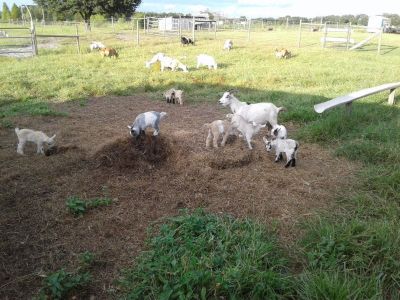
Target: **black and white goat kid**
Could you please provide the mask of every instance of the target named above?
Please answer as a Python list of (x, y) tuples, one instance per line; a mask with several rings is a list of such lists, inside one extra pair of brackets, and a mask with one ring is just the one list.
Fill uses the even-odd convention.
[(273, 138), (270, 140), (266, 139), (268, 138), (263, 137), (264, 143), (265, 141), (266, 148), (268, 152), (272, 150), (274, 148), (276, 153), (275, 162), (279, 162), (283, 157), (282, 153), (285, 153), (287, 161), (285, 168), (289, 167), (290, 166), (295, 167), (296, 163), (297, 154), (299, 146), (299, 144), (297, 141), (290, 139)]
[(194, 41), (190, 38), (183, 36), (181, 36), (181, 44), (183, 45), (187, 45), (191, 44), (194, 45)]

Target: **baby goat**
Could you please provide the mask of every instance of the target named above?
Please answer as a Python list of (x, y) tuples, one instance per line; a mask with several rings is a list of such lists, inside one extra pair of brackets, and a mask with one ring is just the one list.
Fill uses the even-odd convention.
[(287, 59), (291, 57), (291, 52), (290, 52), (285, 48), (280, 49), (282, 50), (275, 49), (275, 54), (276, 58), (280, 59), (285, 58), (283, 59)]
[(118, 54), (116, 50), (113, 48), (101, 48), (99, 52), (102, 57), (111, 57), (109, 58), (113, 57), (118, 58)]
[(232, 40), (229, 39), (225, 41), (223, 49), (226, 50), (230, 51), (233, 47), (233, 43)]
[(208, 128), (208, 135), (206, 141), (206, 148), (209, 148), (211, 143), (211, 139), (213, 142), (213, 146), (214, 148), (218, 148), (218, 142), (220, 135), (224, 134), (221, 144), (221, 146), (225, 146), (226, 141), (230, 134), (233, 134), (232, 130), (232, 126), (230, 122), (227, 120), (216, 120), (211, 123), (207, 123), (203, 125), (207, 128)]
[(287, 138), (287, 130), (285, 126), (283, 125), (275, 125), (271, 130), (271, 134), (274, 138), (285, 139)]
[(161, 71), (163, 72), (165, 68), (169, 68), (173, 71), (177, 70), (175, 69), (180, 69), (184, 72), (188, 72), (188, 70), (187, 66), (183, 64), (179, 61), (176, 59), (171, 58), (166, 56), (164, 56), (160, 58), (161, 67)]
[(197, 56), (197, 70), (200, 66), (204, 66), (203, 65), (208, 67), (208, 69), (212, 69), (212, 67), (215, 71), (217, 68), (217, 64), (214, 58), (214, 57), (205, 54), (201, 54)]
[(49, 137), (44, 133), (40, 131), (36, 131), (29, 129), (23, 129), (15, 128), (15, 132), (18, 138), (18, 142), (17, 153), (23, 155), (25, 155), (24, 154), (23, 150), (26, 142), (31, 142), (36, 143), (37, 147), (37, 154), (42, 153), (40, 154), (44, 154), (43, 144), (46, 143), (49, 147), (49, 148), (53, 147), (55, 143), (55, 139), (56, 135), (55, 134), (51, 137)]
[(131, 137), (132, 136), (138, 138), (140, 135), (145, 133), (145, 129), (148, 128), (154, 128), (153, 136), (158, 136), (160, 129), (159, 130), (159, 125), (160, 121), (168, 114), (165, 112), (160, 112), (150, 111), (148, 112), (142, 113), (138, 115), (135, 119), (135, 120), (131, 126), (127, 125), (130, 130)]
[(269, 140), (264, 137), (263, 136), (264, 143), (265, 141), (266, 148), (268, 152), (272, 150), (272, 148), (274, 148), (276, 152), (275, 162), (279, 162), (282, 158), (282, 154), (285, 153), (287, 161), (285, 168), (289, 167), (290, 166), (295, 167), (296, 163), (297, 154), (299, 146), (298, 142), (294, 140), (290, 139), (281, 139), (277, 138), (270, 140)]
[(98, 50), (103, 49), (101, 48), (106, 48), (106, 47), (103, 43), (95, 41), (93, 41), (90, 45), (90, 49), (91, 51)]
[(263, 125), (257, 124), (254, 122), (249, 122), (245, 120), (242, 116), (236, 113), (231, 116), (229, 113), (227, 116), (228, 118), (231, 117), (231, 121), (232, 127), (233, 129), (237, 129), (243, 136), (247, 143), (250, 150), (252, 150), (251, 140), (252, 138), (261, 128), (266, 127), (266, 124)]
[(181, 105), (183, 105), (184, 100), (183, 97), (183, 90), (179, 90), (172, 88), (163, 93), (163, 95), (168, 103), (172, 103), (175, 104), (175, 101)]
[(183, 36), (181, 38), (181, 44), (183, 45), (187, 45), (191, 44), (194, 45), (194, 41), (190, 38)]

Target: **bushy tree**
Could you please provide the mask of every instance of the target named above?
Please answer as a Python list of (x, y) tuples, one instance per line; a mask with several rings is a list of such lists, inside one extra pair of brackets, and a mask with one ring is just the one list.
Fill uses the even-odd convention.
[(4, 2), (3, 1), (2, 12), (2, 21), (9, 21), (10, 19), (10, 14), (11, 14), (9, 9), (6, 3)]
[(72, 0), (67, 0), (63, 1), (55, 0), (35, 0), (39, 5), (45, 7), (50, 10), (57, 13), (64, 12), (74, 15), (79, 12), (85, 22), (87, 29), (91, 30), (90, 29), (90, 19), (92, 15), (98, 14), (104, 14), (107, 16), (119, 16), (123, 15), (127, 18), (131, 17), (135, 11), (137, 7), (141, 2), (141, 0)]
[(11, 9), (10, 19), (15, 20), (17, 20), (21, 19), (21, 11), (19, 7), (14, 3)]

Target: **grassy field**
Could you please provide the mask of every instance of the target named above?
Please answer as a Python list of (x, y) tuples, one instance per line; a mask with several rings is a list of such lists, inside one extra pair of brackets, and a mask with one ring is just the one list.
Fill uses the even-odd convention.
[[(233, 277), (247, 276), (242, 265), (252, 265), (249, 261), (237, 258), (230, 268), (233, 278), (218, 277), (226, 292), (220, 294), (231, 297), (270, 295), (270, 298), (331, 299), (399, 299), (400, 291), (400, 105), (388, 106), (385, 92), (354, 102), (352, 116), (346, 116), (341, 108), (319, 115), (312, 110), (314, 104), (357, 90), (399, 80), (400, 50), (400, 36), (384, 34), (382, 42), (382, 55), (376, 54), (376, 42), (356, 51), (345, 51), (331, 48), (321, 49), (319, 40), (323, 33), (303, 32), (302, 48), (297, 48), (297, 30), (280, 30), (252, 33), (248, 42), (246, 32), (218, 32), (216, 40), (211, 32), (200, 33), (195, 47), (181, 47), (177, 38), (141, 36), (141, 46), (136, 46), (134, 33), (126, 29), (117, 34), (99, 29), (83, 35), (81, 40), (83, 53), (77, 56), (73, 40), (51, 41), (59, 45), (53, 50), (40, 48), (38, 57), (30, 59), (0, 58), (0, 126), (12, 128), (14, 115), (63, 115), (63, 112), (51, 110), (50, 102), (81, 101), (96, 96), (146, 94), (154, 100), (160, 99), (161, 92), (173, 86), (184, 89), (189, 103), (216, 102), (224, 91), (234, 87), (239, 90), (238, 96), (243, 102), (270, 102), (288, 109), (281, 117), (281, 122), (294, 122), (299, 129), (296, 135), (300, 142), (318, 143), (331, 150), (333, 154), (360, 163), (362, 167), (351, 190), (345, 191), (335, 204), (335, 210), (324, 212), (316, 219), (302, 224), (304, 235), (297, 240), (295, 250), (281, 252), (282, 257), (271, 257), (277, 265), (273, 272), (261, 273), (258, 266), (246, 271), (258, 274), (249, 277), (249, 282), (234, 281)], [(174, 287), (146, 283), (163, 262), (153, 262), (150, 254), (145, 255), (135, 269), (130, 269), (122, 281), (128, 297), (134, 298), (138, 295), (161, 295), (180, 298)], [(144, 62), (158, 52), (164, 52), (179, 59), (189, 67), (189, 73), (149, 70), (144, 68)], [(214, 290), (209, 291), (207, 287), (217, 283), (205, 280), (205, 290), (191, 289), (210, 274), (198, 271), (197, 280), (182, 279), (179, 283), (185, 286), (185, 291), (206, 298), (219, 293)], [(119, 50), (120, 59), (103, 59), (96, 53), (89, 53), (88, 46), (91, 40), (99, 40)], [(233, 225), (225, 220), (219, 221), (207, 215), (199, 214), (192, 217), (222, 230), (218, 236), (227, 244), (232, 242), (229, 237)], [(219, 64), (219, 70), (195, 69), (196, 55), (201, 53), (213, 55)], [(171, 244), (171, 248), (164, 249), (154, 240), (149, 245), (152, 255), (161, 256), (169, 251), (175, 255), (189, 251)], [(263, 293), (246, 289), (246, 284), (252, 287), (267, 277), (273, 280), (275, 288)], [(276, 60), (272, 51), (277, 47), (286, 47), (292, 51), (293, 58), (286, 60)], [(172, 225), (160, 233), (168, 236), (170, 229), (187, 243), (195, 243), (186, 231), (181, 232)], [(234, 39), (234, 49), (230, 52), (222, 52), (224, 38)], [(263, 242), (256, 227), (243, 225), (237, 225), (251, 232), (250, 236)], [(179, 221), (183, 227), (193, 224), (194, 219), (183, 217)], [(259, 251), (248, 254), (254, 264), (262, 255)], [(275, 241), (266, 240), (260, 247), (277, 247)], [(65, 28), (47, 28), (39, 31), (65, 32)], [(366, 37), (366, 33), (356, 32), (353, 37), (358, 41)], [(172, 272), (182, 275), (186, 269), (178, 265)], [(153, 267), (148, 276), (138, 271), (148, 270), (149, 265)], [(223, 255), (211, 250), (210, 255)], [(235, 240), (239, 248), (244, 246)], [(280, 263), (285, 255), (285, 264)], [(133, 277), (138, 283), (131, 283)], [(146, 284), (145, 289), (139, 283)]]

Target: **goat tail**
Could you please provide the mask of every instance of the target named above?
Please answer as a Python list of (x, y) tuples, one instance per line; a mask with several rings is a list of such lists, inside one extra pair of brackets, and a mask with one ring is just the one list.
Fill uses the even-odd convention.
[(167, 113), (165, 112), (161, 112), (160, 115), (160, 119), (163, 119), (166, 115), (167, 117)]
[(278, 110), (278, 115), (280, 111), (286, 111), (288, 110), (284, 107), (278, 107), (277, 112)]

